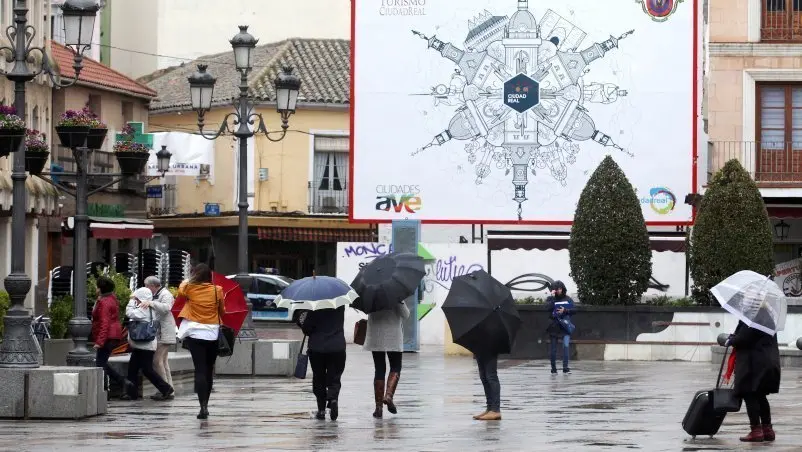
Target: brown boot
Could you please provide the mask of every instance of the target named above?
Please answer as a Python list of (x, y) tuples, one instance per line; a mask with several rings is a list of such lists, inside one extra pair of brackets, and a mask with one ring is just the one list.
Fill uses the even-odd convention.
[(382, 418), (383, 414), (383, 401), (385, 389), (385, 380), (374, 380), (374, 390), (375, 410), (373, 413), (373, 418)]
[(387, 405), (388, 411), (393, 414), (397, 414), (397, 409), (393, 401), (394, 394), (396, 390), (399, 380), (400, 374), (396, 372), (390, 372), (388, 376), (386, 392), (383, 399), (383, 403)]
[(501, 414), (500, 412), (488, 411), (488, 412), (481, 416), (477, 418), (477, 420), (488, 421), (497, 421), (502, 419)]
[(763, 442), (765, 440), (762, 426), (758, 425), (756, 426), (751, 426), (751, 430), (748, 435), (740, 438), (740, 441), (745, 442)]
[(776, 437), (776, 435), (771, 424), (767, 424), (769, 425), (763, 425), (762, 428), (764, 439), (766, 441), (775, 441)]
[(482, 417), (489, 413), (489, 410), (487, 410), (479, 414), (473, 416), (474, 421), (475, 420), (479, 420)]

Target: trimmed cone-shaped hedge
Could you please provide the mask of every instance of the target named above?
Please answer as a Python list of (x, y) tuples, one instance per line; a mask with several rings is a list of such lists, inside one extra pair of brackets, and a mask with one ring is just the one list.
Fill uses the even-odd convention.
[(766, 209), (757, 185), (737, 160), (731, 160), (714, 175), (702, 200), (690, 238), (688, 250), (688, 260), (694, 285), (692, 291), (693, 298), (700, 304), (711, 305), (717, 302), (708, 290), (727, 277), (741, 270), (751, 270), (764, 275), (773, 274), (774, 265), (772, 229)]
[(576, 211), (569, 244), (571, 275), (578, 287), (578, 295), (581, 302), (596, 305), (628, 305), (637, 303), (647, 289), (652, 270), (650, 245), (641, 205), (632, 186), (624, 173), (611, 157), (607, 155), (590, 178), (580, 197)]

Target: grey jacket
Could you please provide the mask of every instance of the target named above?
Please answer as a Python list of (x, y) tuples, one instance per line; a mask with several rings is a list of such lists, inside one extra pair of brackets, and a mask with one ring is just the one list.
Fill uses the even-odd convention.
[(389, 352), (403, 352), (403, 321), (410, 316), (410, 312), (405, 303), (397, 303), (394, 309), (381, 311), (369, 314), (368, 316), (366, 337), (364, 347), (366, 351)]
[(177, 343), (176, 335), (177, 329), (175, 320), (171, 310), (174, 303), (174, 298), (167, 288), (162, 288), (159, 293), (158, 297), (153, 299), (152, 306), (154, 313), (159, 321), (159, 329), (160, 333), (158, 337), (158, 344), (172, 345)]

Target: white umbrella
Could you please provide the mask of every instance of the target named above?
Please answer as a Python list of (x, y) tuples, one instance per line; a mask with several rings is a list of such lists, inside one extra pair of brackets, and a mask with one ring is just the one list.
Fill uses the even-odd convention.
[(285, 288), (274, 301), (277, 307), (295, 310), (299, 309), (304, 310), (336, 309), (342, 306), (348, 306), (358, 297), (357, 293), (345, 282), (336, 278), (324, 276), (312, 276), (295, 281)]
[(752, 271), (745, 270), (735, 273), (711, 289), (711, 291), (723, 308), (730, 312), (747, 325), (771, 335), (783, 330), (785, 325), (787, 310), (787, 303), (784, 293), (771, 278)]

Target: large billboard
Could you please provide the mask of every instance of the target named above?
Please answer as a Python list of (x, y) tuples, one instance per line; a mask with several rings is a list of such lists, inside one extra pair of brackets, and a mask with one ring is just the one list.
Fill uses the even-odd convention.
[(606, 155), (611, 155), (626, 173), (640, 200), (648, 224), (689, 224), (692, 220), (692, 208), (683, 202), (686, 194), (695, 192), (697, 48), (697, 0), (352, 0), (352, 126), (350, 206), (351, 221), (378, 222), (400, 219), (416, 219), (434, 223), (500, 223), (571, 224), (579, 196), (590, 175)]

